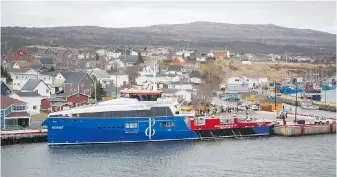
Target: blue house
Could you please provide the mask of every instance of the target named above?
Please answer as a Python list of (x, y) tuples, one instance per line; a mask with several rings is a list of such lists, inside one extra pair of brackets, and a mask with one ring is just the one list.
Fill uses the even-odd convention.
[(10, 95), (12, 92), (12, 90), (7, 86), (8, 85), (3, 82), (1, 82), (1, 91), (0, 89), (1, 95), (9, 96), (7, 95)]
[(1, 95), (1, 101), (0, 99), (1, 105), (1, 128), (4, 129), (17, 129), (23, 127), (28, 127), (30, 124), (31, 115), (26, 111), (27, 107), (25, 102), (3, 95)]

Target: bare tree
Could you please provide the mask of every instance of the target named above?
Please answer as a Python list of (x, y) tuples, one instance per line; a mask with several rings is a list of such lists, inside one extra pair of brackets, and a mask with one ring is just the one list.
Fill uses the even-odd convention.
[(197, 96), (191, 101), (195, 104), (210, 104), (211, 100), (212, 100), (212, 96), (213, 90), (210, 84), (206, 83), (203, 83), (199, 84), (199, 85), (197, 89)]
[(126, 67), (124, 71), (129, 77), (129, 83), (135, 83), (135, 79), (138, 75), (139, 74), (138, 72), (138, 68), (136, 66), (132, 66), (130, 67)]

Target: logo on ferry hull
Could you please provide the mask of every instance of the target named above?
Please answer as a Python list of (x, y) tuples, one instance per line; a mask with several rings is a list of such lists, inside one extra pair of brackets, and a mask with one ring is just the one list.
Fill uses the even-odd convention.
[(155, 125), (155, 120), (150, 118), (149, 119), (149, 126), (145, 131), (145, 135), (149, 137), (150, 141), (151, 139), (151, 137), (155, 135), (155, 129), (151, 128)]

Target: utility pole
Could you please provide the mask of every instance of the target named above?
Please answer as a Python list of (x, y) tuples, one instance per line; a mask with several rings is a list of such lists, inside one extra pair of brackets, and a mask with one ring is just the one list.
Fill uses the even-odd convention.
[(297, 79), (295, 80), (296, 88), (296, 93), (295, 106), (295, 119), (294, 121), (296, 124), (297, 120), (297, 92), (298, 88)]
[(275, 105), (275, 112), (276, 110), (277, 102), (276, 98), (277, 96), (276, 85), (276, 81), (274, 81), (274, 88), (275, 96), (275, 100), (274, 105), (275, 103), (274, 107)]
[(116, 72), (116, 88), (115, 92), (116, 98), (117, 100), (117, 84), (118, 86), (117, 81), (118, 76)]
[(94, 83), (95, 91), (95, 104), (97, 104), (97, 93), (96, 86), (97, 88), (96, 83), (96, 79)]

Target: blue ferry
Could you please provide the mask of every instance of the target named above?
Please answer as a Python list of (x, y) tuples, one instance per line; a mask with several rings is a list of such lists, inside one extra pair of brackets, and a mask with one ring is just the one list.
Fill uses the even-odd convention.
[[(267, 122), (251, 124), (248, 126), (239, 126), (238, 121), (234, 122), (221, 123), (220, 118), (207, 118), (201, 119), (194, 117), (194, 111), (187, 113), (183, 113), (179, 108), (179, 104), (171, 99), (161, 99), (162, 91), (146, 91), (122, 90), (121, 94), (124, 98), (115, 99), (103, 102), (93, 105), (88, 105), (57, 112), (50, 113), (47, 118), (41, 125), (48, 126), (48, 145), (55, 145), (81, 144), (102, 143), (117, 143), (159, 141), (182, 140), (189, 140), (202, 139), (204, 136), (209, 137), (210, 135), (220, 137), (251, 136), (270, 135), (271, 131), (271, 125)], [(196, 127), (200, 128), (194, 129)]]

